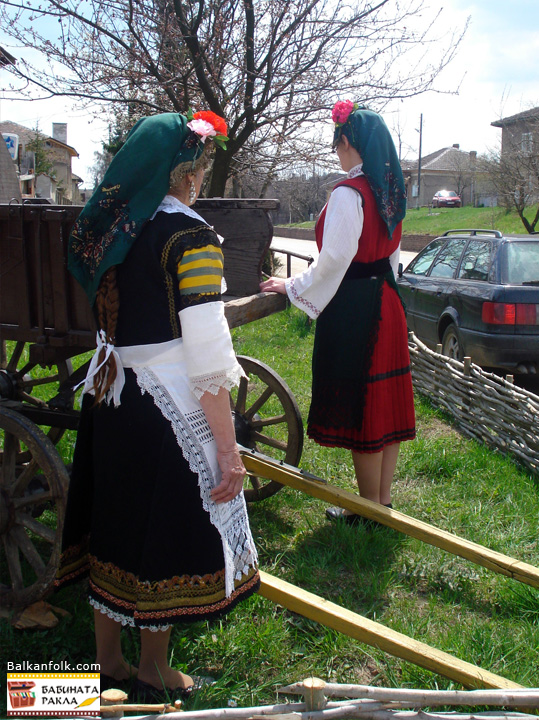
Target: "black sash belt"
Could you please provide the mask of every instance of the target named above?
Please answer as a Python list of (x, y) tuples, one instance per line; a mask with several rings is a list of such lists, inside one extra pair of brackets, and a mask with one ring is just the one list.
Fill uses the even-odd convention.
[(389, 256), (371, 263), (353, 262), (346, 272), (344, 279), (359, 279), (382, 275), (391, 270), (391, 266)]

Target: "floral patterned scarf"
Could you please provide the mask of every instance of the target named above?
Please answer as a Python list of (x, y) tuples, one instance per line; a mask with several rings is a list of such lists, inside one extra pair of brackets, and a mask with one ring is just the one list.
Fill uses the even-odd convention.
[(111, 266), (121, 264), (147, 221), (153, 214), (168, 191), (171, 171), (180, 163), (196, 160), (202, 153), (205, 138), (195, 123), (178, 113), (165, 113), (140, 119), (130, 132), (125, 143), (113, 159), (102, 181), (82, 211), (71, 232), (68, 249), (68, 268), (85, 290), (92, 305), (102, 276)]
[(390, 240), (394, 230), (406, 215), (406, 195), (403, 175), (394, 144), (388, 129), (382, 117), (376, 113), (349, 101), (337, 102), (333, 110), (332, 117), (336, 124), (334, 134), (334, 146), (344, 134), (351, 144), (360, 154), (363, 162), (362, 169), (374, 194), (378, 211), (388, 230)]

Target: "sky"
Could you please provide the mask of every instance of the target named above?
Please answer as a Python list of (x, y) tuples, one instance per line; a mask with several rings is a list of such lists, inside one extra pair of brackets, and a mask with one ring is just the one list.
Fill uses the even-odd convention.
[(498, 148), (502, 130), (491, 127), (491, 122), (539, 105), (539, 0), (441, 0), (442, 20), (447, 26), (463, 27), (469, 17), (469, 26), (456, 57), (437, 79), (436, 85), (439, 90), (449, 92), (459, 88), (458, 95), (429, 92), (408, 100), (392, 104), (383, 114), (390, 129), (400, 123), (404, 140), (402, 157), (417, 159), (419, 152), (419, 138), (420, 118), (422, 114), (422, 156), (457, 143), (462, 150), (484, 153)]
[[(497, 148), (502, 130), (491, 127), (491, 122), (539, 105), (539, 0), (440, 0), (441, 27), (462, 28), (469, 17), (470, 24), (456, 57), (437, 79), (436, 86), (440, 92), (430, 92), (408, 100), (395, 102), (385, 109), (384, 116), (390, 130), (400, 126), (403, 144), (402, 157), (412, 160), (418, 158), (420, 118), (422, 114), (422, 156), (457, 143), (462, 150), (484, 153)], [(30, 101), (6, 100), (1, 88), (7, 82), (6, 71), (0, 70), (0, 120), (9, 120), (34, 128), (37, 121), (42, 132), (52, 134), (52, 122), (68, 122), (68, 142), (81, 156), (73, 161), (73, 169), (90, 188), (93, 184), (91, 168), (94, 162), (94, 152), (101, 149), (101, 141), (107, 137), (107, 125), (104, 117), (94, 119), (60, 99)], [(434, 9), (429, 0), (425, 0), (424, 6)], [(0, 44), (4, 41), (0, 31)]]

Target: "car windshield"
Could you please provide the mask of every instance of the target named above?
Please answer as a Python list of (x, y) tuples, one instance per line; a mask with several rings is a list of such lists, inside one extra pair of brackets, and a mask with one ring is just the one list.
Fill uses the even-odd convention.
[(502, 268), (502, 283), (519, 285), (530, 284), (535, 284), (539, 285), (539, 241), (535, 242), (525, 241), (523, 242), (512, 242), (506, 243), (503, 247)]
[(453, 191), (439, 191), (441, 192), (437, 193), (439, 196), (444, 197), (457, 197), (457, 194)]

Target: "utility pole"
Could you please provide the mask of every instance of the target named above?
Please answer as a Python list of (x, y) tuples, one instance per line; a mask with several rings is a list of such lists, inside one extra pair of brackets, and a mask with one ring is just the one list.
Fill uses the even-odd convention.
[(421, 174), (422, 152), (422, 130), (423, 116), (421, 112), (420, 118), (419, 139), (419, 148), (418, 171), (418, 187), (417, 202), (416, 207), (419, 208), (420, 206), (421, 181)]

